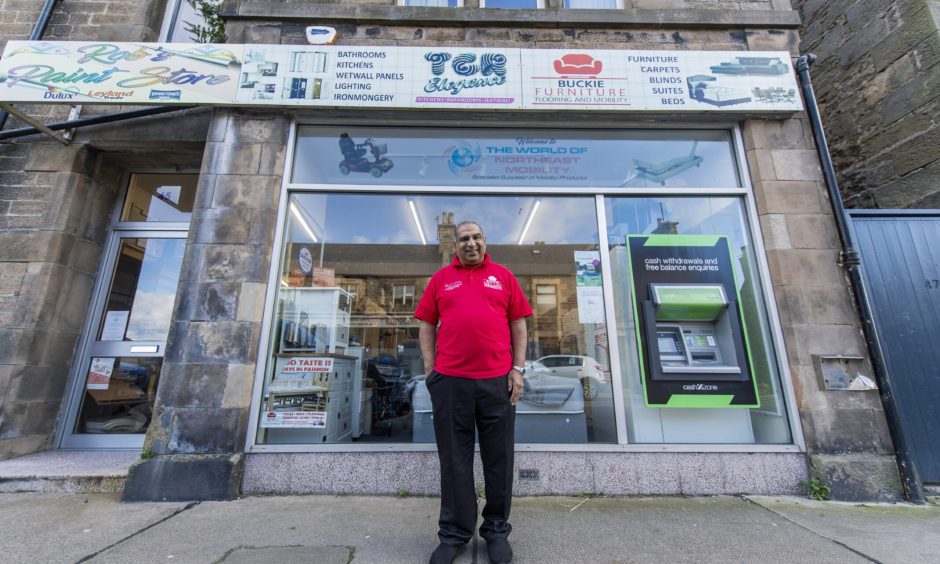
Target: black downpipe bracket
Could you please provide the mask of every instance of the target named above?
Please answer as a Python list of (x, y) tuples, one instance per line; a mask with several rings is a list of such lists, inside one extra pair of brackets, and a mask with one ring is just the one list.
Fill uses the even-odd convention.
[(818, 154), (822, 164), (830, 201), (842, 245), (841, 262), (846, 269), (854, 292), (859, 313), (863, 322), (863, 332), (872, 362), (873, 368), (895, 453), (897, 465), (905, 496), (908, 501), (919, 504), (925, 503), (922, 484), (903, 432), (890, 373), (887, 366), (874, 320), (874, 315), (861, 271), (861, 259), (855, 247), (854, 238), (849, 226), (851, 220), (845, 211), (812, 85), (809, 68), (817, 57), (810, 53), (800, 57), (797, 62), (797, 69), (807, 113), (812, 127)]

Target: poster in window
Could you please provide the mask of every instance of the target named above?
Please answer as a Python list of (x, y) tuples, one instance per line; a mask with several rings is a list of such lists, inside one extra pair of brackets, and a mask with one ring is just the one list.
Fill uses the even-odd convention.
[(113, 357), (92, 357), (86, 384), (86, 389), (91, 390), (106, 390), (109, 388), (111, 376), (112, 376), (116, 359)]

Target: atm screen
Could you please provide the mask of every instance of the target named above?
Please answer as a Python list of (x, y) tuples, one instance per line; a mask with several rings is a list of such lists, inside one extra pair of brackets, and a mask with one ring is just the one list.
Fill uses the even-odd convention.
[(670, 353), (677, 354), (679, 353), (675, 339), (671, 337), (658, 337), (658, 344), (660, 353)]

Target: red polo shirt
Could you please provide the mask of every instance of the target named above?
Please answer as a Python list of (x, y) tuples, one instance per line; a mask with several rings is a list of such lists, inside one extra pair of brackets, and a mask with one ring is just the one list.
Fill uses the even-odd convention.
[(514, 275), (505, 267), (491, 261), (489, 255), (485, 253), (483, 262), (473, 267), (464, 267), (456, 256), (452, 264), (439, 270), (431, 278), (414, 315), (418, 319), (434, 325), (440, 321), (436, 341), (435, 370), (444, 375), (481, 379), (503, 376), (509, 372), (512, 366), (510, 322), (532, 315), (532, 311)]

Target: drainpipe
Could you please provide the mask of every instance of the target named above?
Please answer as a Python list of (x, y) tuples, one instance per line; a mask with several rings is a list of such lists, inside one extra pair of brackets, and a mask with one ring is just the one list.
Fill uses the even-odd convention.
[(824, 132), (810, 76), (809, 67), (817, 57), (810, 53), (800, 57), (797, 62), (797, 70), (819, 157), (822, 164), (830, 201), (842, 245), (840, 260), (847, 271), (856, 300), (858, 311), (863, 322), (863, 333), (870, 356), (884, 411), (894, 447), (896, 460), (905, 498), (912, 503), (924, 504), (925, 500), (921, 481), (903, 433), (891, 375), (887, 366), (861, 270), (861, 259), (855, 247), (854, 238), (849, 227), (851, 221), (844, 207)]
[[(35, 41), (41, 39), (49, 22), (53, 11), (58, 0), (45, 0), (37, 21), (31, 34), (28, 40)], [(6, 110), (0, 110), (0, 131), (5, 125), (9, 115)]]

